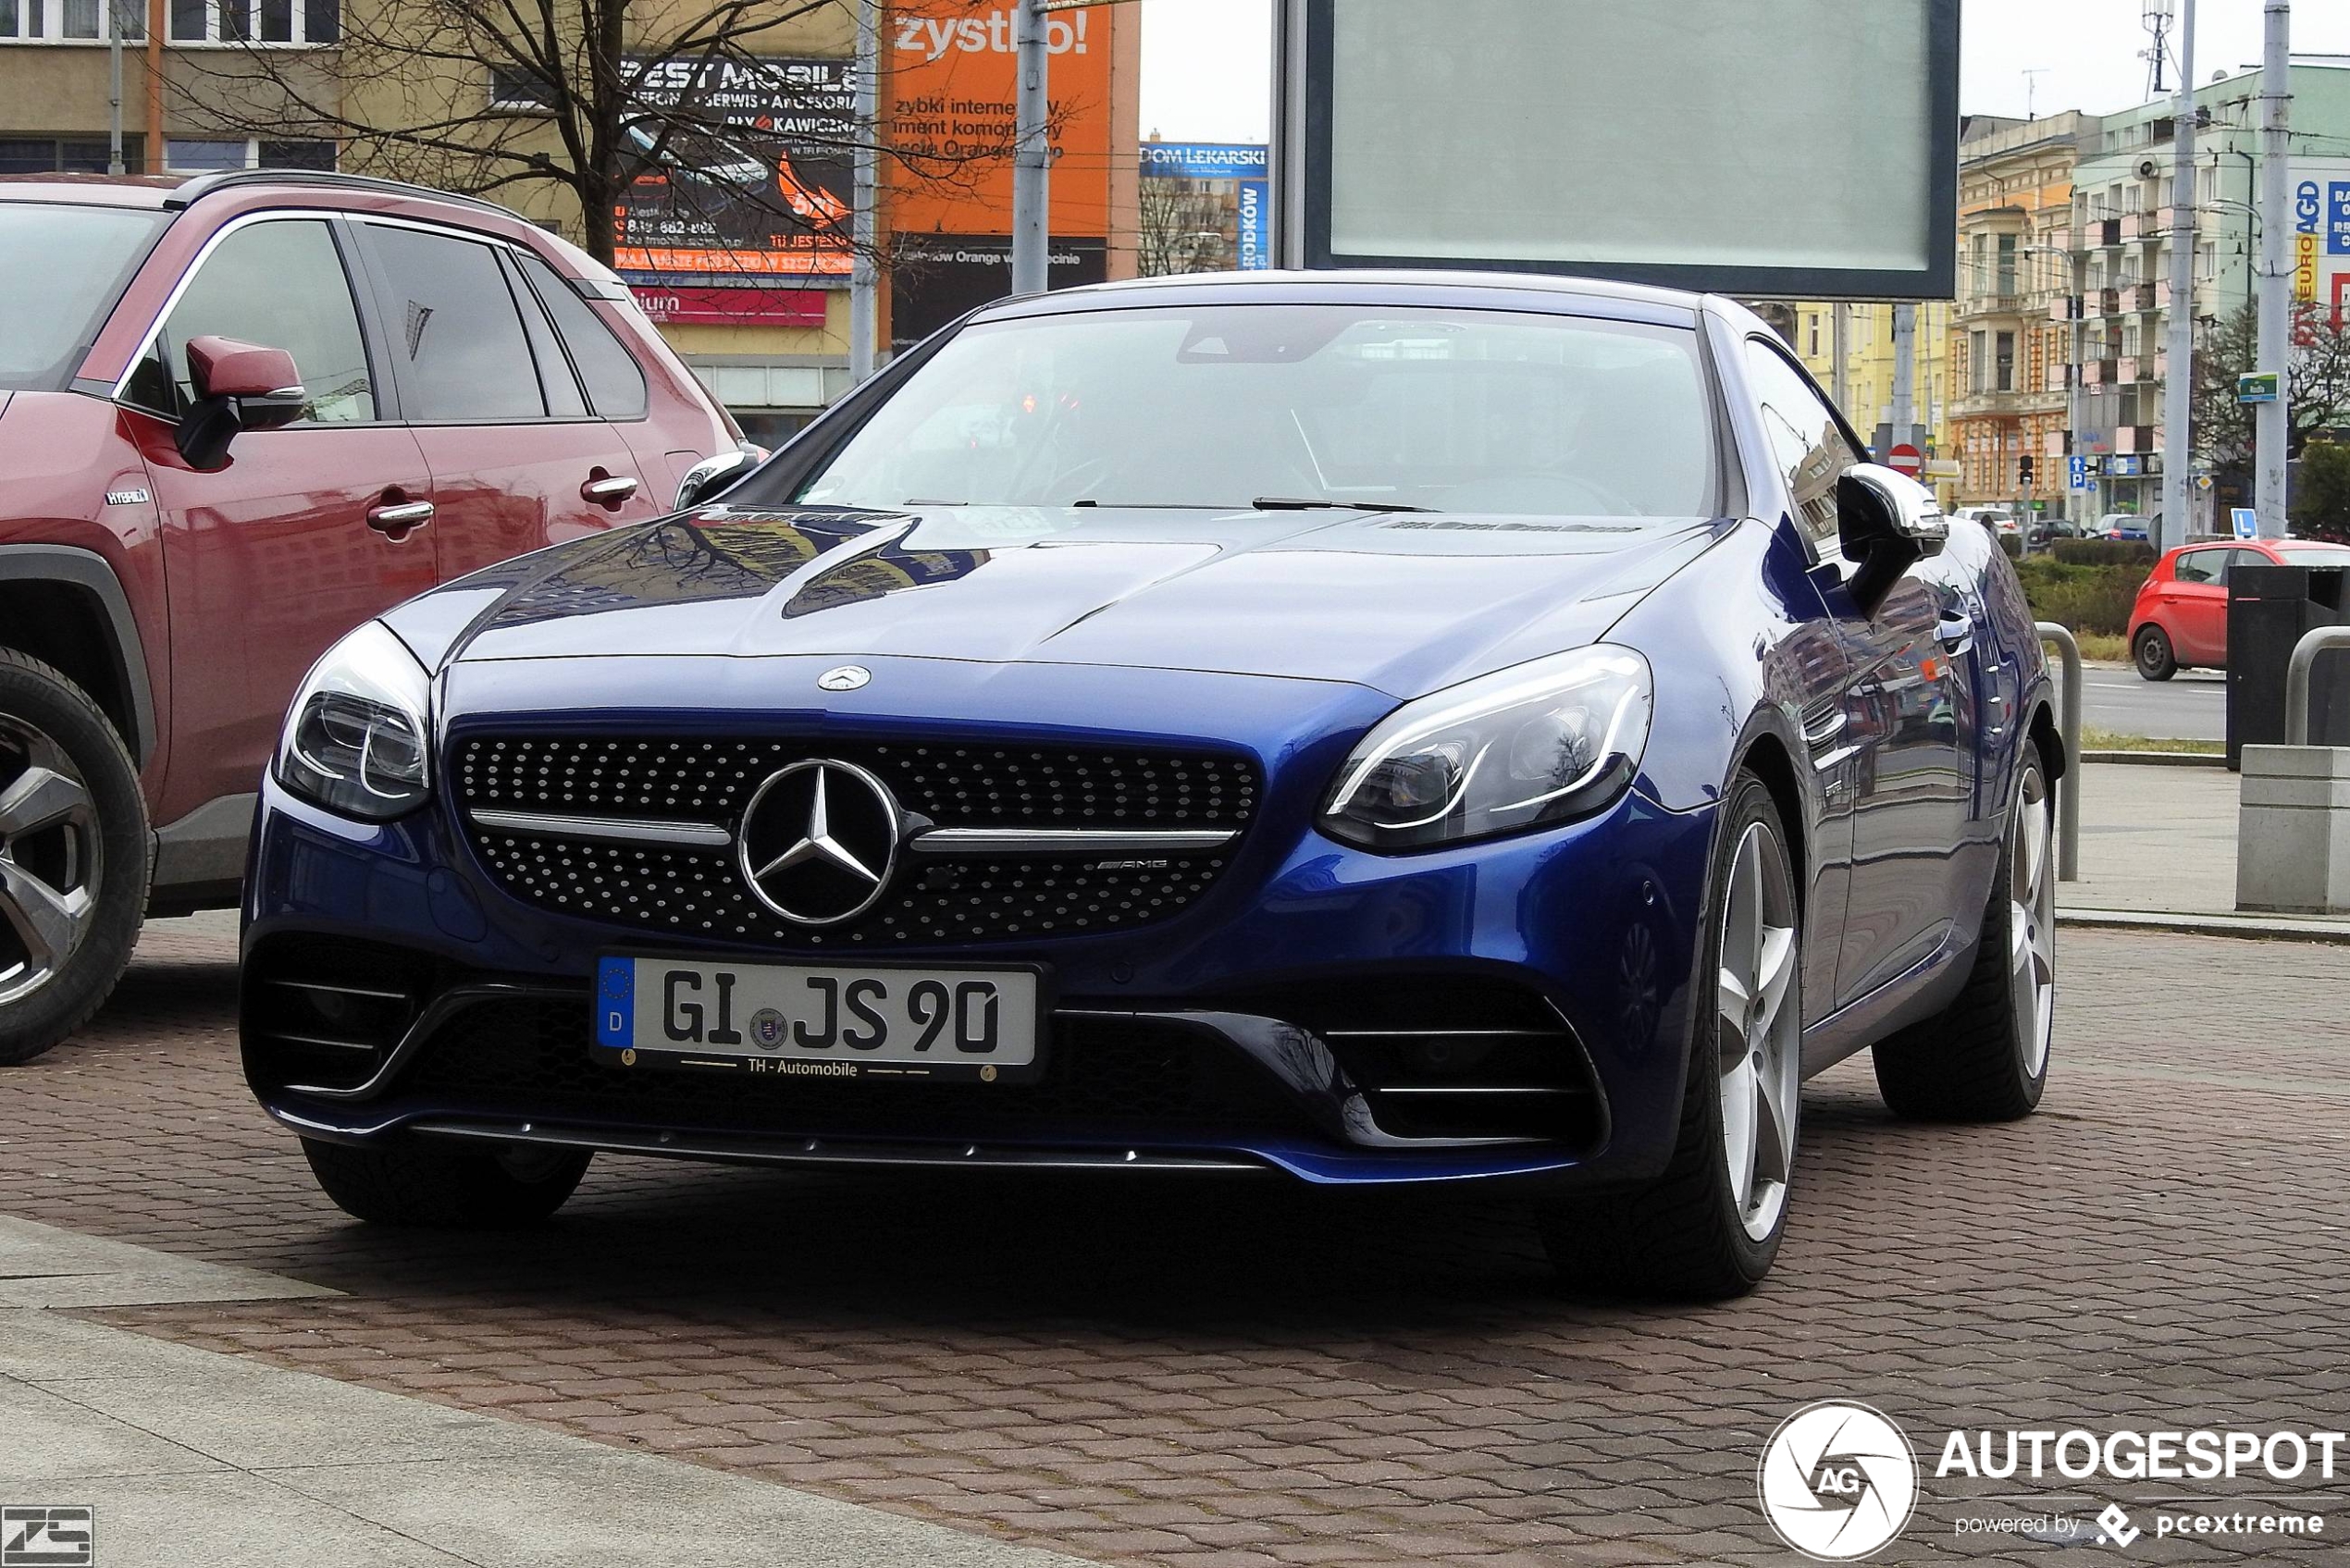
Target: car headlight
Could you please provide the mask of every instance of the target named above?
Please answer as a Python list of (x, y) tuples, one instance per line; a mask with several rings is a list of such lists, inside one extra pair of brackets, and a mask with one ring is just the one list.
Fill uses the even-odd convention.
[(368, 622), (333, 646), (313, 668), (294, 698), (278, 750), (275, 771), (278, 782), (291, 793), (337, 813), (370, 821), (387, 821), (424, 805), (429, 795), (428, 754), (430, 677), (403, 643), (380, 622)]
[(1648, 736), (1651, 709), (1651, 676), (1645, 658), (1628, 648), (1601, 644), (1486, 675), (1406, 704), (1373, 729), (1350, 755), (1324, 808), (1320, 826), (1333, 836), (1376, 850), (1415, 849), (1517, 833), (1586, 815), (1615, 800), (1633, 779)]

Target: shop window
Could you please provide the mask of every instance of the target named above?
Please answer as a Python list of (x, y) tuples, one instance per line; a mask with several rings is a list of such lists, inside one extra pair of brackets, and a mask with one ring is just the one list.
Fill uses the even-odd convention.
[(145, 0), (0, 0), (0, 41), (31, 42), (96, 42), (111, 37), (109, 27), (118, 26), (126, 42), (144, 40)]
[(320, 45), (340, 42), (340, 0), (170, 0), (170, 38), (174, 43), (206, 43)]
[[(109, 143), (104, 133), (80, 137), (0, 138), (0, 174), (105, 173), (109, 165)], [(135, 174), (144, 172), (143, 139), (134, 132), (124, 137), (124, 157), (126, 171)]]
[(337, 166), (337, 146), (332, 141), (168, 139), (166, 143), (165, 172), (192, 174), (259, 167), (332, 171)]

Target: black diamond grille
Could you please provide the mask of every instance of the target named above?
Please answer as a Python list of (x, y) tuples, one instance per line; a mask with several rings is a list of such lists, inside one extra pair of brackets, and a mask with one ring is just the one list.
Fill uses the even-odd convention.
[(1259, 779), (1253, 761), (1237, 757), (975, 744), (888, 745), (775, 740), (632, 737), (475, 737), (459, 744), (455, 772), (468, 806), (523, 811), (732, 822), (760, 782), (789, 762), (822, 756), (857, 764), (883, 778), (902, 806), (946, 826), (1061, 828), (1243, 827), (1255, 811)]
[[(903, 808), (945, 827), (1243, 830), (1256, 810), (1261, 780), (1253, 760), (1228, 756), (965, 743), (886, 744), (680, 737), (475, 736), (458, 744), (451, 772), (463, 807), (558, 815), (645, 818), (735, 825), (761, 782), (785, 764), (817, 755), (854, 763), (882, 777)], [(1126, 929), (1171, 916), (1203, 895), (1229, 863), (1229, 845), (1213, 852), (913, 858), (902, 862), (889, 892), (869, 911), (845, 925), (814, 932), (780, 920), (750, 896), (730, 850), (656, 846), (483, 828), (467, 825), (483, 862), (511, 892), (540, 907), (651, 932), (791, 945), (895, 946)]]

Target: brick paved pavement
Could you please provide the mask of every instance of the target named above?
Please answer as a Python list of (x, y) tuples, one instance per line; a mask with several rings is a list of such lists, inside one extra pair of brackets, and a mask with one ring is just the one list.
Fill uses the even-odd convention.
[[(531, 1421), (1102, 1560), (1169, 1564), (1787, 1562), (1753, 1504), (1753, 1463), (1772, 1426), (1812, 1398), (1861, 1397), (1902, 1421), (1931, 1462), (1952, 1426), (2350, 1426), (2350, 950), (2068, 931), (2059, 1069), (2043, 1114), (2020, 1127), (1914, 1130), (1888, 1119), (1861, 1063), (1812, 1084), (1791, 1233), (1774, 1280), (1746, 1303), (1693, 1311), (1627, 1305), (1556, 1291), (1519, 1215), (1465, 1198), (1305, 1193), (1279, 1184), (835, 1179), (606, 1158), (552, 1228), (519, 1241), (399, 1235), (351, 1226), (315, 1191), (291, 1142), (263, 1122), (236, 1075), (227, 939), (184, 926), (154, 932), (118, 1001), (83, 1038), (0, 1079), (0, 1211), (334, 1286), (347, 1298), (96, 1311), (153, 1334)], [(1879, 1561), (2040, 1557), (2032, 1542), (1952, 1535), (1953, 1520), (2015, 1491), (2088, 1513), (2114, 1495), (2134, 1508), (2167, 1493), (2151, 1483), (2067, 1494), (2062, 1481), (1971, 1484), (1928, 1477), (1918, 1521)], [(2265, 1491), (2328, 1515), (2329, 1537), (2270, 1558), (2336, 1559), (2350, 1525), (2350, 1479), (2171, 1485), (2167, 1494), (2234, 1507)], [(2154, 1562), (2220, 1560), (2230, 1552), (2146, 1537), (2128, 1555)]]

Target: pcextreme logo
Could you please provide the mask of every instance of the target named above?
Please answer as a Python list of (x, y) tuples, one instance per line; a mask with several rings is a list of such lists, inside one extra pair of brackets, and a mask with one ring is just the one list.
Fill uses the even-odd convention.
[(1804, 1556), (1821, 1562), (1848, 1562), (1868, 1557), (1899, 1535), (1911, 1516), (1919, 1491), (1919, 1466), (1909, 1438), (1894, 1422), (1873, 1407), (1849, 1401), (1823, 1401), (1800, 1409), (1780, 1425), (1764, 1448), (1756, 1479), (1764, 1515), (1784, 1542)]

